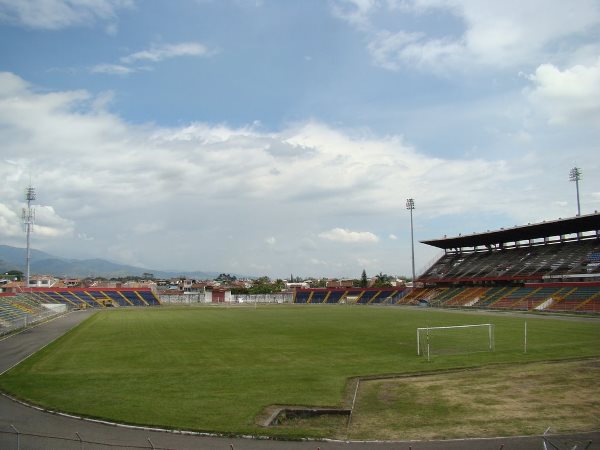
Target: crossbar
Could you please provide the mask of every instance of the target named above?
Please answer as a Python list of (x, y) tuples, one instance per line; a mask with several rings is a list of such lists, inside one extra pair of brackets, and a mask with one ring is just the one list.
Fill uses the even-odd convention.
[(493, 324), (475, 324), (473, 325), (464, 325), (450, 326), (430, 327), (425, 327), (417, 328), (417, 330), (428, 330), (445, 329), (462, 328), (477, 327), (481, 327), (485, 326), (489, 327)]
[(417, 328), (417, 355), (421, 355), (420, 334), (422, 331), (426, 332), (426, 337), (427, 341), (426, 345), (427, 353), (427, 357), (428, 361), (430, 360), (429, 353), (429, 334), (430, 330), (437, 330), (460, 329), (465, 328), (484, 327), (488, 327), (488, 340), (489, 350), (493, 351), (494, 347), (493, 336), (493, 331), (494, 325), (489, 323), (485, 323), (483, 324), (478, 324), (460, 325), (450, 326), (428, 327), (421, 327)]

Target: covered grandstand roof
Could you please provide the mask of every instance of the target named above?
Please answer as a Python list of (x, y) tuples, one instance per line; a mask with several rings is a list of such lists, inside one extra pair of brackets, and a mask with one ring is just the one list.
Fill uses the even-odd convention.
[(497, 230), (445, 238), (420, 241), (422, 243), (440, 248), (445, 250), (450, 249), (466, 248), (473, 247), (502, 245), (508, 243), (533, 240), (573, 234), (583, 233), (600, 230), (600, 213), (596, 212), (594, 213), (570, 218), (512, 227), (512, 228), (502, 228)]

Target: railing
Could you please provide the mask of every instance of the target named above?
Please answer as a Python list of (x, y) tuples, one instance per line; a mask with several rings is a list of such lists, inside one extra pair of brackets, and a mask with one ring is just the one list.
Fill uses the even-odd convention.
[[(134, 443), (127, 445), (119, 444), (112, 442), (87, 439), (76, 431), (71, 437), (51, 435), (29, 432), (22, 432), (10, 424), (11, 430), (0, 430), (0, 445), (2, 449), (10, 450), (33, 449), (49, 449), (53, 448), (70, 449), (130, 449), (173, 450), (173, 446), (165, 447), (154, 445), (150, 437), (139, 438), (139, 443)], [(582, 436), (555, 436), (549, 434), (550, 427), (540, 436), (532, 436), (533, 439), (542, 438), (543, 448), (550, 448), (558, 450), (568, 449), (573, 450), (586, 450), (592, 448), (593, 442), (586, 433)], [(216, 448), (214, 443), (204, 445), (200, 439), (193, 447), (199, 450), (207, 449), (218, 450), (236, 450), (236, 445), (225, 440)], [(492, 442), (488, 442), (487, 447), (502, 450), (506, 447), (502, 438), (497, 438)], [(412, 450), (413, 443), (397, 444), (395, 448), (406, 450)], [(305, 448), (313, 450), (320, 450), (322, 444), (317, 443), (309, 444)], [(533, 440), (525, 437), (522, 441), (531, 442)], [(287, 447), (284, 443), (281, 448)], [(350, 419), (347, 426), (350, 427)]]
[(48, 310), (48, 311), (39, 313), (33, 316), (25, 315), (22, 317), (11, 319), (3, 318), (2, 323), (0, 326), (0, 336), (12, 333), (19, 330), (24, 329), (37, 323), (42, 322), (52, 317), (64, 314), (64, 311), (58, 311)]
[[(136, 439), (132, 439), (132, 443), (125, 445), (123, 443), (111, 442), (107, 440), (93, 440), (82, 435), (83, 433), (75, 432), (70, 436), (62, 436), (38, 433), (36, 432), (23, 432), (11, 424), (9, 430), (0, 430), (0, 448), (8, 450), (11, 449), (17, 450), (32, 449), (52, 449), (54, 448), (79, 450), (88, 449), (134, 449), (173, 450), (174, 446), (164, 447), (155, 445), (149, 436), (144, 439), (141, 436), (136, 444)], [(235, 450), (234, 444), (224, 441), (222, 446), (217, 450)], [(207, 444), (205, 448), (199, 440), (198, 446), (193, 447), (198, 449), (209, 448)], [(214, 445), (210, 444), (210, 448), (215, 449)]]

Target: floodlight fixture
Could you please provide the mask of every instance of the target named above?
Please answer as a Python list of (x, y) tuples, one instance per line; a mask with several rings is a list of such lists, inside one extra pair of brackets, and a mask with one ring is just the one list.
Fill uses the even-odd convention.
[(416, 285), (415, 268), (414, 244), (413, 220), (413, 211), (415, 208), (414, 198), (408, 198), (406, 201), (406, 207), (410, 212), (411, 236), (411, 243), (412, 265), (412, 285), (414, 290)]
[(570, 170), (569, 176), (569, 180), (573, 182), (575, 182), (576, 186), (577, 204), (577, 216), (581, 215), (580, 201), (579, 190), (579, 181), (581, 180), (582, 176), (582, 172), (580, 168), (576, 167), (575, 167)]

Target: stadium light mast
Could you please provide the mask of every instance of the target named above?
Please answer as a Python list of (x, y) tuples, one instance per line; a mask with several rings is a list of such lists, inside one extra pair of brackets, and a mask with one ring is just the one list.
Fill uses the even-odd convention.
[(33, 226), (35, 219), (35, 209), (31, 207), (31, 202), (36, 199), (35, 187), (30, 186), (26, 188), (25, 195), (27, 203), (27, 208), (22, 208), (22, 218), (26, 233), (26, 282), (25, 287), (29, 289), (30, 279), (30, 235), (33, 230)]
[(410, 212), (411, 236), (411, 242), (412, 264), (412, 282), (413, 290), (416, 286), (415, 269), (414, 242), (413, 223), (413, 211), (415, 208), (414, 198), (408, 198), (406, 201), (406, 207)]
[(580, 205), (579, 186), (579, 180), (580, 182), (582, 176), (582, 172), (580, 168), (575, 167), (570, 170), (570, 181), (574, 181), (576, 183), (577, 205), (577, 216), (581, 215)]

